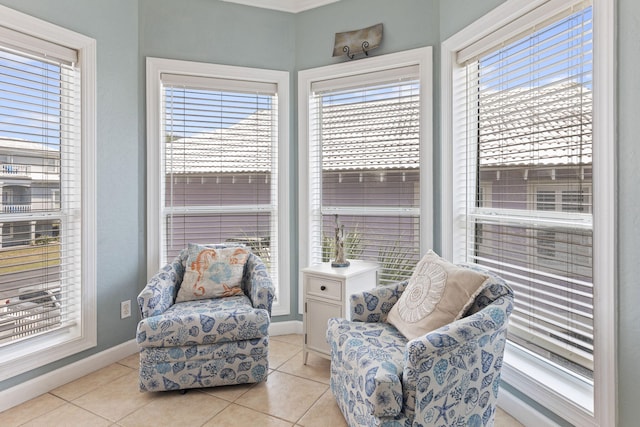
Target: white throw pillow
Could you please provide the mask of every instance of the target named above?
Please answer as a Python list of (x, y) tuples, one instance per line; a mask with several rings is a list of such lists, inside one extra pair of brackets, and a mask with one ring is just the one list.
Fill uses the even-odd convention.
[(430, 250), (418, 263), (412, 275), (404, 292), (388, 314), (387, 322), (393, 325), (408, 339), (413, 339), (423, 335), (461, 318), (490, 277), (466, 268), (457, 266), (441, 258), (434, 252)]

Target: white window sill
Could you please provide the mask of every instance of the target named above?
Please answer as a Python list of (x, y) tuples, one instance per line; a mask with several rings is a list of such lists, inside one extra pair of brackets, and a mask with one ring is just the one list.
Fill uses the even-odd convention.
[(594, 390), (593, 383), (580, 378), (562, 368), (548, 363), (525, 350), (508, 343), (505, 353), (501, 376), (504, 381), (535, 401), (555, 413), (560, 417), (575, 425), (586, 426), (598, 426), (594, 416)]

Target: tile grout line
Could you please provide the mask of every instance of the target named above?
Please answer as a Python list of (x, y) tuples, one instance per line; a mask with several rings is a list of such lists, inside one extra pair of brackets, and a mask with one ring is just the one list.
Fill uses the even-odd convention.
[[(61, 397), (57, 396), (66, 402), (80, 409), (90, 413), (100, 418), (105, 420), (110, 423), (120, 425), (119, 422), (125, 418), (138, 410), (150, 405), (154, 401), (150, 401), (126, 414), (114, 421), (111, 420), (89, 409), (82, 406), (75, 402), (77, 400), (86, 395), (99, 389), (103, 385), (99, 385), (76, 397), (72, 400), (68, 400)], [(111, 382), (115, 381), (131, 373), (130, 371), (125, 373), (117, 376), (109, 381)], [(129, 369), (133, 372), (137, 370), (127, 365), (121, 364), (119, 361), (114, 363), (111, 365), (118, 364)]]
[[(55, 389), (41, 395), (42, 396), (48, 395), (49, 396), (60, 400), (64, 403), (44, 413), (34, 417), (26, 420), (17, 425), (21, 426), (33, 421), (38, 418), (42, 417), (55, 411), (61, 408), (66, 404), (70, 404), (78, 408), (88, 412), (101, 418), (111, 423), (115, 423), (114, 422), (105, 418), (100, 415), (93, 412), (74, 403), (73, 401), (99, 388), (101, 386), (97, 386), (92, 388), (70, 400), (62, 396), (55, 394), (54, 391)], [(55, 388), (57, 389), (78, 380), (85, 378), (94, 373), (90, 373), (77, 379), (64, 384)], [(113, 378), (111, 381), (118, 379), (128, 374), (129, 373), (124, 373), (121, 375), (119, 375)], [(123, 365), (118, 362), (114, 362), (114, 364), (119, 364), (132, 370), (132, 371), (136, 371), (129, 366)], [(34, 400), (35, 398), (30, 400)]]
[(320, 401), (327, 391), (330, 391), (330, 387), (328, 387), (309, 407), (302, 415), (294, 424), (294, 426), (298, 426), (299, 425), (303, 427), (305, 427), (303, 425), (299, 424), (302, 419), (307, 415), (316, 404)]
[[(306, 408), (301, 416), (295, 421), (288, 420), (276, 415), (250, 407), (241, 404), (243, 396), (260, 383), (254, 384), (235, 398), (231, 399), (227, 399), (206, 393), (198, 389), (193, 390), (216, 398), (225, 403), (225, 407), (201, 424), (204, 425), (208, 423), (221, 413), (232, 405), (236, 405), (256, 412), (277, 420), (296, 426), (300, 426), (299, 422), (302, 420), (330, 389), (328, 384), (317, 379), (308, 377), (303, 373), (294, 373), (283, 370), (284, 366), (298, 356), (302, 350), (302, 345), (299, 343), (291, 343), (292, 340), (278, 339), (274, 339), (276, 342), (296, 347), (298, 350), (278, 364), (276, 368), (270, 369), (270, 373), (277, 372), (291, 377), (309, 381), (324, 387), (324, 391)], [(98, 385), (87, 390), (83, 390), (82, 394), (76, 396), (71, 399), (60, 396), (50, 391), (44, 394), (52, 398), (57, 399), (62, 402), (60, 405), (37, 416), (26, 420), (21, 420), (19, 425), (23, 425), (41, 417), (45, 417), (55, 411), (67, 404), (73, 405), (74, 407), (98, 417), (113, 425), (121, 426), (121, 421), (132, 414), (150, 405), (153, 401), (148, 402), (119, 417), (117, 420), (113, 421), (91, 410), (80, 405), (76, 401), (86, 395), (99, 389), (102, 385)], [(130, 364), (123, 363), (126, 358), (115, 362), (111, 365), (118, 365), (127, 369), (127, 371), (111, 379), (110, 382), (117, 380), (138, 370)], [(76, 381), (87, 376), (86, 375), (75, 380)]]
[[(231, 401), (215, 396), (206, 393), (200, 389), (192, 389), (193, 391), (201, 393), (207, 396), (216, 398), (217, 399), (221, 400), (227, 404), (219, 411), (202, 423), (201, 422), (200, 427), (202, 427), (213, 420), (213, 419), (219, 415), (225, 410), (235, 403)], [(242, 396), (243, 392), (239, 397)]]
[[(63, 400), (66, 402), (70, 403), (74, 400), (78, 399), (83, 396), (96, 390), (103, 385), (98, 385), (90, 389), (70, 400), (54, 393), (55, 389), (48, 392), (47, 394), (51, 394), (51, 395)], [(69, 384), (87, 377), (99, 371), (94, 371), (94, 372), (86, 375), (75, 380), (69, 382), (59, 387), (56, 387), (56, 389), (63, 387)], [(131, 372), (126, 372), (111, 379), (111, 383), (112, 382), (125, 376)], [(134, 373), (136, 370), (130, 367), (125, 365), (120, 365), (132, 370)], [(113, 364), (119, 364), (117, 361)], [(110, 364), (106, 367), (111, 366)]]

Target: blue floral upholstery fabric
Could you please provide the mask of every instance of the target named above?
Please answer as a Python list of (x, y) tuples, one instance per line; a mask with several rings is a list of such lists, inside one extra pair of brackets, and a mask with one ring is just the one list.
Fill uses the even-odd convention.
[(265, 380), (268, 370), (268, 331), (275, 290), (264, 264), (258, 257), (251, 253), (246, 263), (241, 286), (244, 295), (212, 299), (207, 299), (174, 303), (185, 270), (186, 250), (155, 274), (137, 298), (142, 317), (137, 329), (137, 341), (140, 348), (140, 390), (145, 391), (159, 391), (258, 382)]
[(174, 304), (161, 314), (143, 319), (138, 326), (137, 335), (138, 345), (142, 347), (167, 347), (235, 341), (257, 338), (267, 336), (270, 321), (268, 310), (253, 308), (248, 297), (240, 295), (229, 297), (189, 301)]
[(232, 342), (226, 342), (209, 345), (194, 345), (179, 347), (153, 347), (147, 348), (140, 352), (140, 361), (139, 382), (141, 391), (159, 391), (218, 386), (259, 382), (265, 380), (268, 372), (268, 336), (256, 339)]
[(491, 274), (491, 279), (475, 300), (466, 317), (408, 342), (392, 325), (383, 322), (387, 312), (406, 287), (406, 282), (378, 288), (352, 297), (352, 320), (332, 319), (328, 323), (327, 339), (331, 346), (331, 389), (349, 426), (482, 426), (493, 425), (507, 330), (507, 320), (513, 308), (513, 292), (503, 280)]
[[(334, 357), (331, 366), (332, 372), (345, 377), (336, 390), (344, 400), (350, 402), (355, 410), (358, 401), (358, 408), (366, 407), (368, 413), (378, 417), (395, 416), (401, 412), (403, 396), (401, 380), (404, 354), (407, 340), (391, 325), (386, 323), (353, 323), (344, 319), (330, 319), (328, 331)], [(345, 384), (361, 384), (358, 389), (348, 389)]]
[(354, 294), (350, 296), (350, 315), (352, 321), (371, 322), (385, 322), (388, 314), (392, 307), (398, 300), (408, 285), (408, 281), (404, 281), (391, 285), (381, 286), (365, 292)]
[(187, 257), (187, 251), (183, 250), (172, 262), (166, 265), (152, 277), (137, 297), (137, 301), (143, 318), (157, 315), (162, 313), (173, 305), (177, 292), (185, 271), (185, 265)]
[(250, 254), (245, 267), (244, 274), (241, 286), (245, 295), (249, 297), (254, 308), (267, 310), (270, 315), (275, 295), (275, 289), (267, 270), (266, 266), (259, 257), (254, 254)]

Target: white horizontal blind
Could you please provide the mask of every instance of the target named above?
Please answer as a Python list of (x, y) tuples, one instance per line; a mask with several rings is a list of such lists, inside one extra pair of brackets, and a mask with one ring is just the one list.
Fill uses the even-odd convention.
[(457, 123), (467, 129), (467, 142), (458, 178), (466, 184), (466, 192), (461, 194), (467, 233), (465, 247), (467, 260), (490, 268), (505, 278), (514, 288), (516, 298), (509, 331), (511, 340), (548, 360), (587, 378), (592, 378), (593, 369), (592, 190), (592, 9), (587, 7), (577, 11), (569, 9), (544, 26), (507, 43), (500, 44), (467, 63), (465, 81), (458, 82), (459, 95), (466, 98), (467, 112), (464, 123)]
[(3, 28), (0, 32), (0, 189), (2, 193), (0, 216), (0, 346), (77, 324), (80, 317), (81, 261), (81, 157), (80, 108), (80, 71), (75, 64), (77, 52)]
[(348, 259), (372, 260), (380, 264), (380, 284), (409, 278), (420, 254), (420, 191), (419, 82), (416, 67), (406, 67), (347, 78), (319, 82), (312, 85), (313, 95), (310, 112), (310, 168), (312, 217), (310, 227), (315, 250), (311, 255), (311, 263), (326, 262), (335, 257), (333, 253), (336, 218), (345, 228), (345, 252)]
[(163, 74), (162, 79), (162, 162), (164, 180), (162, 193), (164, 198), (162, 215), (164, 234), (162, 242), (164, 261), (170, 260), (190, 243), (210, 243), (239, 242), (245, 244), (268, 265), (272, 279), (277, 283), (278, 247), (277, 235), (278, 202), (277, 197), (278, 171), (277, 132), (278, 115), (276, 85), (249, 81)]

